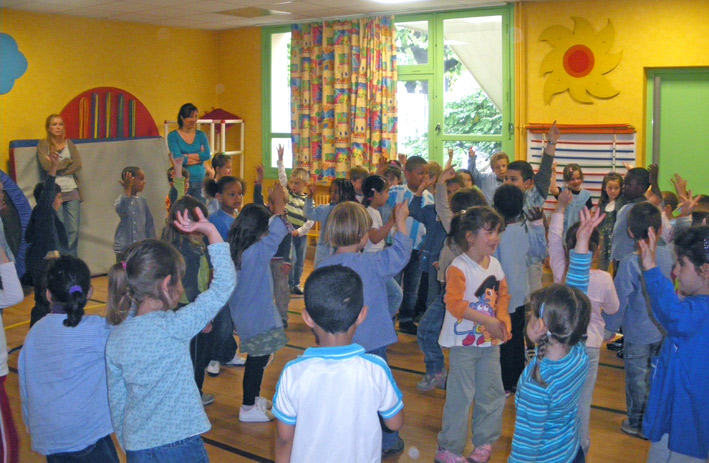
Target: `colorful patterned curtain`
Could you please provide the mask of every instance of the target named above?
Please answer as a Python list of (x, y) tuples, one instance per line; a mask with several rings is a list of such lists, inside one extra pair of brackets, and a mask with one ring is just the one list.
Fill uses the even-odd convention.
[(369, 169), (376, 167), (382, 157), (393, 160), (396, 156), (397, 110), (396, 91), (397, 81), (395, 31), (393, 16), (297, 25), (292, 26), (291, 51), (291, 136), (296, 165), (307, 168), (314, 180), (328, 182), (337, 177), (345, 177), (351, 166), (361, 165)]

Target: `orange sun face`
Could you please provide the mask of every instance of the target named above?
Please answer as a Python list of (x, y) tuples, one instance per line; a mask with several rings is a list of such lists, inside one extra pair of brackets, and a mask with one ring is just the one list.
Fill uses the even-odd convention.
[(614, 40), (614, 30), (610, 21), (597, 35), (589, 22), (581, 18), (573, 17), (574, 31), (557, 25), (548, 28), (540, 35), (540, 40), (548, 42), (553, 48), (544, 59), (541, 66), (541, 75), (547, 75), (544, 91), (545, 103), (549, 104), (553, 95), (568, 90), (572, 98), (582, 103), (592, 103), (591, 95), (600, 98), (611, 98), (619, 93), (610, 83), (605, 75), (616, 67), (622, 57), (622, 53), (608, 54)]

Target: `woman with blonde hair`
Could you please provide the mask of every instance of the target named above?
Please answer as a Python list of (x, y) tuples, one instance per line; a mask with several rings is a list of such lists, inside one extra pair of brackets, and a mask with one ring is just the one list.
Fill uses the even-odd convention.
[(79, 153), (72, 141), (66, 138), (65, 126), (62, 117), (57, 114), (50, 114), (46, 120), (45, 127), (47, 134), (46, 138), (39, 141), (37, 148), (37, 158), (45, 173), (51, 169), (50, 153), (55, 153), (60, 157), (56, 179), (56, 184), (61, 187), (62, 201), (62, 209), (59, 215), (66, 229), (68, 241), (68, 254), (77, 257), (80, 216), (80, 203), (82, 199), (80, 190), (78, 173), (81, 169), (82, 165)]

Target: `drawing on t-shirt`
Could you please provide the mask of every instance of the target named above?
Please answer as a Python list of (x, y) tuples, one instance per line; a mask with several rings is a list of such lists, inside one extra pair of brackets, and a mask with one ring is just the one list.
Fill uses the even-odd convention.
[[(484, 280), (475, 293), (478, 300), (469, 304), (469, 307), (492, 317), (495, 317), (494, 307), (496, 303), (498, 288), (499, 290), (499, 282), (494, 275), (490, 275)], [(478, 346), (483, 344), (492, 342), (492, 338), (482, 324), (475, 323), (471, 330), (458, 330), (458, 326), (465, 320), (458, 318), (453, 327), (455, 335), (467, 335), (462, 342), (462, 346)]]

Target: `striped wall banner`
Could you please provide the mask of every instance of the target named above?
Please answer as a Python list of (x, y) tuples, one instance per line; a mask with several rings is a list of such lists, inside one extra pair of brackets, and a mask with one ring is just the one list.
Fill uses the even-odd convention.
[[(583, 187), (591, 193), (595, 205), (600, 197), (602, 181), (605, 175), (610, 172), (616, 172), (624, 175), (626, 171), (624, 163), (636, 164), (637, 145), (636, 132), (632, 126), (619, 124), (606, 126), (588, 125), (569, 125), (559, 126), (561, 130), (561, 136), (557, 144), (555, 160), (558, 164), (556, 176), (558, 186), (563, 188), (564, 182), (562, 176), (563, 168), (570, 163), (575, 163), (581, 166), (584, 176)], [(527, 158), (536, 172), (541, 161), (542, 152), (549, 125), (534, 124), (527, 127)], [(544, 210), (553, 211), (557, 200), (550, 194), (544, 206)]]

